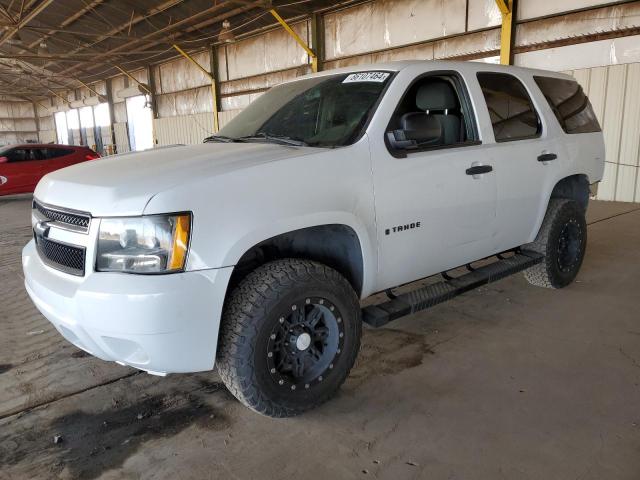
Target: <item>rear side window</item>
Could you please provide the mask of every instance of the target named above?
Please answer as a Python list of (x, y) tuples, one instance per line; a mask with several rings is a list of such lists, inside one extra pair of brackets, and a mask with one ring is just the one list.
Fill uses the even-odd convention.
[(32, 149), (32, 157), (37, 160), (44, 160), (47, 158), (46, 155), (46, 149), (41, 149), (35, 148), (37, 149)]
[(512, 75), (492, 72), (483, 72), (476, 74), (488, 108), (496, 141), (501, 142), (519, 140), (539, 137), (541, 133), (541, 125), (539, 117), (529, 96), (522, 82)]
[(582, 88), (576, 81), (572, 80), (538, 76), (534, 76), (535, 81), (549, 103), (550, 106), (564, 131), (569, 134), (600, 132), (601, 128), (599, 124), (589, 100)]
[(69, 149), (55, 148), (51, 148), (47, 149), (47, 157), (48, 159), (52, 159), (64, 156), (73, 154), (74, 150)]

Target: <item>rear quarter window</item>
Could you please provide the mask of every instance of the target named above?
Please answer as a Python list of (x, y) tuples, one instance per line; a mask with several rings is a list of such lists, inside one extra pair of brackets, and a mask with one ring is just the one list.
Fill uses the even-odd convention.
[(479, 72), (477, 77), (487, 105), (493, 128), (496, 142), (502, 142), (520, 140), (539, 137), (542, 129), (540, 119), (525, 87), (519, 79), (512, 75), (508, 74), (489, 72)]
[(601, 132), (601, 128), (588, 98), (577, 81), (573, 80), (539, 76), (534, 76), (534, 80), (547, 100), (558, 121), (565, 132), (570, 134)]

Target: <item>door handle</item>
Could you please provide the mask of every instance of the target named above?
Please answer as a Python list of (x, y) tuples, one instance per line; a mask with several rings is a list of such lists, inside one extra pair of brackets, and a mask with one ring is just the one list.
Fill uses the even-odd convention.
[(474, 175), (479, 175), (491, 172), (493, 169), (491, 165), (476, 165), (466, 169), (466, 174), (476, 176)]
[(540, 162), (544, 162), (551, 161), (557, 159), (557, 155), (554, 153), (543, 153), (537, 157), (537, 160)]

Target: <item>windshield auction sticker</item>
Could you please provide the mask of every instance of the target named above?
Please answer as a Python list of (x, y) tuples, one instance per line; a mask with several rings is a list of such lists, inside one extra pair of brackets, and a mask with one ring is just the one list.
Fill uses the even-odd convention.
[(370, 72), (364, 72), (354, 73), (349, 75), (344, 79), (342, 83), (368, 82), (383, 82), (389, 77), (390, 73), (384, 72), (368, 71)]

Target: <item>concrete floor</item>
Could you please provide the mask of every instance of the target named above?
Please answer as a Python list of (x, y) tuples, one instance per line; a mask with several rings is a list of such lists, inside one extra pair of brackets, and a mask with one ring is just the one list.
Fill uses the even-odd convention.
[[(176, 375), (161, 379), (88, 357), (61, 339), (30, 303), (23, 288), (19, 252), (29, 238), (29, 198), (0, 199), (0, 451), (0, 478), (213, 479), (217, 478), (394, 479), (640, 479), (640, 211), (637, 205), (593, 202), (589, 212), (589, 249), (578, 282), (559, 292), (530, 287), (520, 274), (379, 330), (365, 329), (359, 362), (336, 399), (317, 410), (296, 419), (274, 420), (258, 416), (238, 405), (213, 374)], [(53, 435), (62, 435), (62, 443), (53, 444)]]

